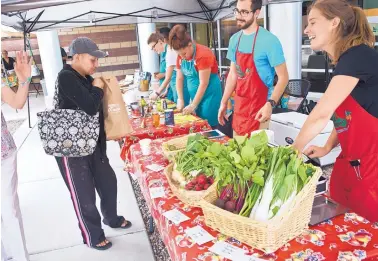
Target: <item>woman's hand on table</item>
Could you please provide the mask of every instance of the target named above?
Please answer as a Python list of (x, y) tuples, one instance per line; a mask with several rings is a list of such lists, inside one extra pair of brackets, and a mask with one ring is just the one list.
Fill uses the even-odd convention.
[(178, 111), (180, 111), (181, 112), (184, 108), (184, 101), (182, 99), (178, 99), (177, 102), (177, 106), (176, 106)]
[(323, 157), (329, 153), (330, 151), (330, 149), (326, 147), (322, 147), (311, 145), (313, 146), (310, 146), (302, 153), (311, 158), (319, 158)]
[(157, 73), (154, 75), (155, 79), (159, 80), (164, 78), (164, 74), (162, 73)]
[(194, 114), (195, 112), (196, 106), (192, 104), (191, 104), (187, 106), (183, 109), (183, 114), (185, 115)]
[(161, 97), (166, 97), (168, 92), (168, 88), (165, 88), (164, 92), (161, 94)]
[(148, 97), (152, 100), (156, 100), (159, 96), (157, 92), (154, 92)]

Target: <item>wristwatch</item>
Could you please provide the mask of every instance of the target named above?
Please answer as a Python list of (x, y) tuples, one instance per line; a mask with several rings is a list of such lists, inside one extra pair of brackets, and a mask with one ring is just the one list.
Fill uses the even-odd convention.
[(277, 104), (274, 100), (270, 99), (267, 101), (271, 104), (272, 108), (274, 108), (278, 105)]

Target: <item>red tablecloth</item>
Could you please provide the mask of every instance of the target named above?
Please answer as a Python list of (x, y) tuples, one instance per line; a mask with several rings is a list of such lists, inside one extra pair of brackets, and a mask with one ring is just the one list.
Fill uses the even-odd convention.
[(130, 146), (136, 143), (140, 140), (148, 138), (153, 140), (158, 139), (169, 137), (177, 136), (186, 134), (210, 130), (211, 128), (207, 121), (197, 117), (196, 116), (197, 120), (183, 124), (177, 124), (174, 126), (169, 126), (162, 125), (157, 128), (153, 127), (151, 118), (146, 118), (146, 128), (141, 128), (142, 118), (131, 119), (131, 123), (134, 131), (125, 138), (123, 146), (121, 152), (121, 157), (125, 162), (126, 158), (130, 159), (130, 153), (129, 155)]
[[(157, 140), (152, 143), (151, 155), (147, 156), (142, 155), (139, 144), (133, 145), (130, 150), (134, 173), (137, 177), (143, 194), (157, 227), (173, 261), (212, 261), (229, 260), (218, 256), (208, 250), (215, 242), (209, 242), (201, 246), (194, 243), (185, 233), (185, 229), (200, 225), (219, 241), (225, 241), (238, 247), (245, 249), (248, 253), (264, 260), (321, 261), (319, 260), (340, 261), (378, 260), (378, 223), (373, 224), (353, 213), (349, 213), (313, 227), (301, 236), (290, 242), (273, 254), (266, 255), (234, 239), (221, 234), (205, 225), (202, 209), (186, 205), (173, 195), (163, 171), (155, 172), (145, 168), (150, 164), (158, 164), (164, 166), (168, 164), (161, 152), (161, 140)], [(175, 207), (191, 219), (178, 225), (174, 224), (162, 215), (166, 211), (174, 209)], [(164, 186), (166, 198), (151, 199), (148, 188)]]

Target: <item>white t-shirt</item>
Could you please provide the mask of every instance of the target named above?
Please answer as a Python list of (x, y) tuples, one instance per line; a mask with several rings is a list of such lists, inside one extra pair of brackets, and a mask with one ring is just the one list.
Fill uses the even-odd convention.
[(166, 59), (166, 68), (167, 70), (170, 66), (174, 66), (175, 71), (176, 69), (177, 55), (176, 51), (175, 51), (168, 46), (167, 50)]

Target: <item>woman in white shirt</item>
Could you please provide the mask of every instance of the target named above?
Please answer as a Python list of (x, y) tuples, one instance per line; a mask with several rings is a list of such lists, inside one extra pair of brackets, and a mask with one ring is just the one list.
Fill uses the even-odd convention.
[[(164, 34), (156, 33), (151, 34), (147, 42), (150, 47), (154, 51), (159, 54), (166, 52), (165, 61), (166, 65), (165, 78), (157, 90), (153, 94), (149, 97), (154, 100), (159, 97), (163, 97), (167, 95), (169, 88), (171, 88), (171, 92), (173, 97), (173, 102), (178, 103), (178, 97), (176, 87), (176, 73), (177, 53), (167, 44), (169, 32), (169, 30), (166, 38)], [(186, 86), (186, 82), (184, 79), (184, 84), (183, 88), (184, 94), (184, 102), (185, 106), (189, 105), (190, 99), (188, 89)]]
[[(17, 190), (18, 185), (17, 168), (17, 150), (16, 145), (8, 129), (2, 111), (1, 114), (1, 201), (1, 215), (2, 237), (1, 242), (2, 248), (1, 252), (2, 260), (7, 260), (12, 256), (13, 260), (22, 261), (29, 261), (29, 255), (26, 246), (22, 219)], [(16, 93), (5, 83), (2, 84), (1, 91), (1, 100), (13, 108), (18, 109), (22, 109), (27, 99), (30, 81), (31, 81), (31, 69), (32, 59), (29, 59), (26, 52), (18, 52), (14, 66), (15, 71), (18, 78), (19, 87)]]

